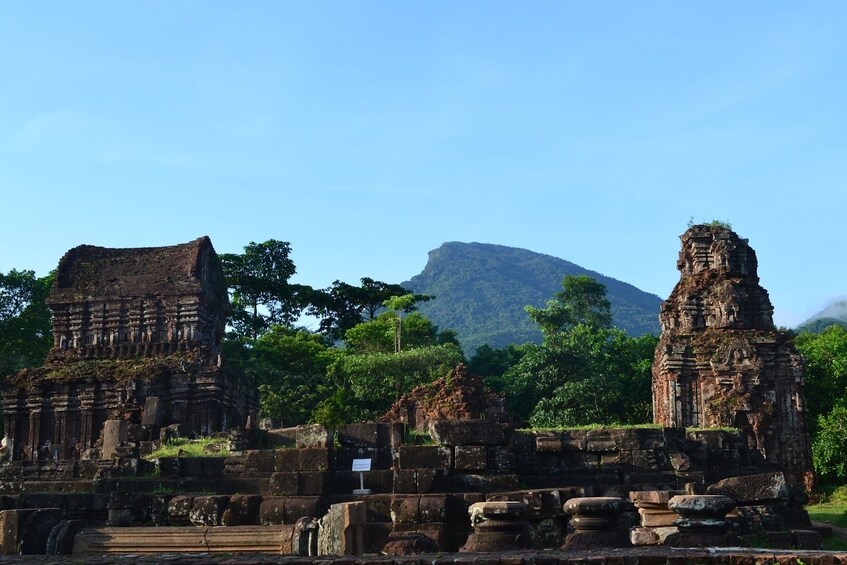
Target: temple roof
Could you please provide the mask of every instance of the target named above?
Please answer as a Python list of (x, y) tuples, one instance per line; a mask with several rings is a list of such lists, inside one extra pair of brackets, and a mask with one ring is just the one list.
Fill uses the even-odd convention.
[[(161, 247), (125, 248), (108, 248), (89, 245), (80, 245), (68, 251), (60, 261), (48, 304), (70, 302), (94, 298), (135, 297), (189, 294), (196, 294), (203, 290), (203, 267), (208, 258), (216, 257), (210, 239), (205, 236), (187, 243)], [(217, 286), (222, 282), (222, 274), (211, 273), (212, 280), (221, 279)]]

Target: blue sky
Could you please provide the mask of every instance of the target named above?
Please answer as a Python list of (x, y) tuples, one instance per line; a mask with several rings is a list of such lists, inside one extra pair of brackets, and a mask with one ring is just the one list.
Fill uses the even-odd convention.
[(167, 245), (209, 234), (218, 252), (236, 252), (249, 242), (279, 239), (291, 242), (300, 282), (322, 287), (337, 279), (353, 282), (364, 276), (397, 283), (421, 272), (429, 251), (447, 240), (498, 243), (555, 255), (666, 297), (678, 279), (675, 261), (687, 220), (727, 220), (758, 252), (762, 284), (770, 291), (777, 323), (792, 326), (847, 292), (844, 225), (847, 117), (847, 4), (840, 2), (316, 2), (129, 2), (8, 3), (0, 13), (0, 271), (26, 267), (46, 275), (68, 248), (84, 243), (114, 247)]

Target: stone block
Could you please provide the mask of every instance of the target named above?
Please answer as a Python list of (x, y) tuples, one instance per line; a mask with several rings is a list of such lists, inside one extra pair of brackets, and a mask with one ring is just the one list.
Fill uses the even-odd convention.
[(103, 459), (112, 459), (116, 454), (116, 450), (121, 446), (127, 442), (129, 422), (125, 420), (108, 420), (104, 423), (103, 434), (103, 442), (102, 455)]
[(189, 513), (189, 521), (196, 526), (217, 526), (221, 525), (221, 516), (229, 501), (229, 497), (225, 496), (198, 496), (193, 499), (192, 507)]
[[(175, 527), (89, 528), (81, 529), (73, 539), (72, 554), (76, 556), (90, 556), (163, 553), (175, 554), (192, 553), (233, 553), (314, 555), (317, 548), (308, 544), (310, 537), (307, 531), (315, 526), (309, 524), (298, 524), (289, 526), (240, 526), (224, 528), (218, 527)], [(199, 556), (194, 558), (187, 558), (185, 562), (194, 562), (203, 559)]]
[(299, 494), (299, 480), (298, 473), (294, 472), (278, 472), (272, 474), (269, 481), (270, 483), (270, 494), (273, 496), (278, 496), (295, 495)]
[(323, 515), (326, 510), (323, 498), (315, 496), (300, 496), (296, 497), (289, 497), (285, 503), (284, 518), (286, 524), (293, 524), (302, 518), (318, 517)]
[(661, 449), (665, 448), (666, 441), (665, 438), (665, 428), (641, 428), (639, 429), (631, 430), (634, 432), (638, 445), (631, 449), (652, 450)]
[(2, 510), (0, 513), (0, 554), (5, 555), (19, 555), (19, 547), (20, 535), (28, 517), (35, 511), (33, 510)]
[(820, 550), (822, 547), (822, 537), (819, 532), (812, 530), (793, 529), (791, 532), (794, 547), (804, 550)]
[(361, 448), (375, 448), (379, 446), (379, 424), (375, 423), (357, 423), (340, 426), (337, 432), (340, 445), (344, 447)]
[(331, 505), (327, 514), (319, 522), (317, 555), (338, 555), (347, 556), (362, 555), (364, 551), (364, 529), (367, 522), (365, 506), (365, 502), (351, 502)]
[(333, 469), (337, 471), (352, 471), (352, 464), (354, 459), (371, 459), (372, 463), (372, 469), (377, 469), (381, 467), (378, 464), (378, 450), (374, 448), (341, 447), (334, 450), (334, 456)]
[[(568, 491), (568, 497), (563, 500), (560, 489), (534, 489), (532, 490), (523, 490), (504, 493), (500, 493), (490, 494), (486, 496), (486, 501), (514, 501), (521, 502), (527, 506), (526, 517), (532, 520), (538, 520), (550, 518), (555, 518), (564, 516), (562, 505), (567, 498), (573, 498)], [(578, 490), (582, 494), (582, 488)]]
[(393, 472), (393, 492), (398, 493), (404, 493), (413, 494), (417, 492), (417, 483), (415, 471), (410, 469), (400, 469)]
[(517, 459), (516, 454), (505, 447), (495, 446), (487, 448), (487, 458), (486, 465), (487, 469), (495, 473), (511, 473), (517, 471)]
[(221, 525), (230, 527), (233, 526), (256, 525), (260, 525), (260, 509), (262, 497), (258, 495), (234, 495), (230, 497), (228, 506), (224, 511), (221, 517)]
[(788, 502), (789, 495), (784, 475), (780, 472), (726, 478), (707, 487), (706, 494), (720, 494), (732, 498), (739, 505), (755, 505), (776, 502)]
[(249, 474), (269, 474), (274, 472), (275, 468), (275, 452), (271, 450), (246, 450), (244, 453), (244, 465), (245, 471)]
[(302, 472), (298, 474), (298, 494), (303, 495), (322, 495), (330, 492), (330, 473), (326, 472)]
[(271, 525), (281, 525), (285, 524), (285, 504), (289, 497), (272, 496), (263, 498), (260, 505), (259, 516), (260, 525), (264, 526)]
[(368, 522), (391, 522), (391, 505), (393, 500), (396, 495), (388, 493), (383, 494), (372, 494), (366, 498), (367, 518)]
[(448, 492), (452, 490), (452, 475), (449, 471), (436, 469), (415, 469), (416, 488), (416, 492), (420, 494), (437, 493)]
[(326, 448), (331, 447), (333, 443), (334, 435), (332, 431), (319, 424), (314, 424), (310, 425), (301, 425), (296, 427), (296, 433), (295, 440), (297, 448)]
[(172, 526), (186, 526), (190, 524), (190, 520), (189, 515), (193, 506), (194, 496), (176, 496), (169, 501), (167, 509), (168, 520)]
[(429, 422), (429, 432), (432, 438), (440, 445), (505, 445), (507, 439), (505, 426), (495, 421), (485, 420), (435, 420)]
[(403, 442), (405, 434), (405, 425), (400, 423), (378, 423), (378, 447), (381, 449), (395, 449), (400, 446)]
[(512, 434), (512, 448), (517, 452), (530, 452), (535, 450), (536, 446), (536, 432), (528, 430), (515, 430)]
[(142, 409), (141, 424), (143, 426), (161, 426), (163, 422), (164, 408), (158, 397), (151, 396), (146, 398), (143, 410)]
[(587, 444), (587, 431), (583, 430), (564, 430), (561, 434), (563, 450), (568, 451), (585, 451)]
[(390, 512), (391, 521), (396, 525), (403, 525), (416, 524), (420, 523), (420, 495), (395, 495), (391, 501)]
[(484, 446), (455, 446), (455, 469), (465, 471), (481, 471), (485, 470), (487, 462), (487, 448)]
[(551, 432), (539, 432), (535, 439), (535, 450), (538, 452), (552, 452), (559, 453), (563, 451), (562, 433), (550, 431)]
[(668, 509), (663, 510), (657, 509), (656, 510), (643, 508), (639, 508), (638, 511), (641, 526), (646, 527), (667, 527), (674, 526), (677, 516), (674, 512)]
[(274, 472), (295, 472), (299, 470), (300, 465), (299, 450), (295, 448), (282, 448), (274, 451)]
[(451, 458), (452, 453), (450, 448), (441, 446), (425, 446), (401, 445), (399, 448), (399, 465), (400, 469), (421, 469), (425, 468), (436, 469), (451, 469)]
[(456, 474), (453, 478), (453, 490), (459, 492), (476, 492), (485, 493), (517, 490), (520, 483), (520, 477), (515, 474), (489, 475), (469, 474)]
[(595, 452), (591, 453), (589, 452), (567, 451), (562, 454), (562, 464), (565, 469), (576, 469), (580, 470), (591, 469), (597, 469), (600, 465), (600, 454)]
[(296, 428), (290, 428), (268, 429), (266, 435), (266, 442), (269, 447), (287, 447), (292, 448), (296, 446)]
[(630, 530), (630, 541), (634, 546), (645, 545), (662, 545), (669, 535), (678, 533), (678, 528), (672, 526), (670, 527), (635, 527)]
[(450, 500), (451, 497), (445, 494), (425, 494), (420, 497), (419, 511), (420, 521), (423, 523), (442, 523), (446, 521), (448, 516), (448, 511), (451, 505)]
[(331, 450), (326, 448), (303, 448), (297, 450), (299, 453), (299, 471), (326, 471), (330, 470)]
[(600, 453), (600, 466), (604, 469), (615, 469), (623, 471), (628, 471), (631, 466), (631, 451), (625, 450), (620, 451), (606, 452)]

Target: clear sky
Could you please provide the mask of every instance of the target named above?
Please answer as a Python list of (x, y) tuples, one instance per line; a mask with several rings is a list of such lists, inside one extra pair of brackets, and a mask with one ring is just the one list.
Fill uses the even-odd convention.
[(398, 283), (422, 271), (429, 251), (448, 241), (497, 243), (555, 255), (666, 298), (678, 278), (675, 261), (687, 220), (727, 220), (758, 252), (762, 284), (770, 291), (778, 324), (795, 325), (847, 291), (845, 208), (847, 201), (847, 2), (577, 2), (367, 1), (167, 2), (8, 2), (0, 11), (0, 269), (28, 268), (45, 275), (68, 248), (84, 243), (114, 247), (167, 245), (209, 234), (218, 252), (237, 252), (249, 242), (278, 239), (291, 242), (299, 282), (325, 288), (336, 278), (352, 283), (364, 276)]

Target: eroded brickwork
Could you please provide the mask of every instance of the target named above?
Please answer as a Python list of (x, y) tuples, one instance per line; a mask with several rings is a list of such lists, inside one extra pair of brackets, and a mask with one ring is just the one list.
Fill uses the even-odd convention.
[(772, 319), (773, 309), (766, 290), (759, 285), (756, 252), (732, 230), (720, 226), (695, 225), (681, 235), (682, 247), (677, 265), (681, 273), (680, 280), (660, 310), (662, 333), (653, 364), (654, 422), (671, 427), (703, 427), (730, 426), (739, 428), (746, 434), (750, 447), (759, 450), (768, 461), (784, 470), (791, 482), (811, 481), (810, 441), (805, 423), (801, 389), (803, 381), (803, 363), (789, 335), (776, 329)]

